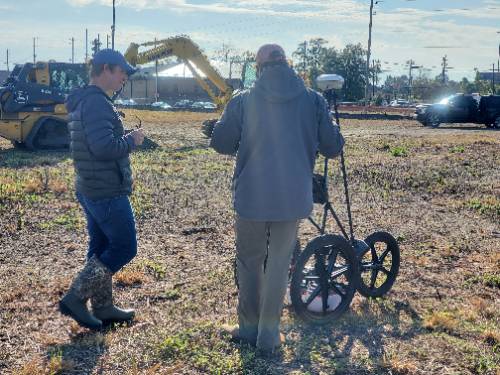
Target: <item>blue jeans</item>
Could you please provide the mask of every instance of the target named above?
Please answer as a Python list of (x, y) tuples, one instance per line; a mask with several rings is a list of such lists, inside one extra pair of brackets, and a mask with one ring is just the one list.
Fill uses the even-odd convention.
[(118, 271), (135, 257), (137, 253), (137, 241), (136, 236), (135, 221), (131, 205), (127, 196), (121, 196), (97, 200), (92, 200), (77, 192), (76, 194), (77, 198), (84, 210), (86, 216), (89, 238), (88, 259), (94, 255), (114, 273)]

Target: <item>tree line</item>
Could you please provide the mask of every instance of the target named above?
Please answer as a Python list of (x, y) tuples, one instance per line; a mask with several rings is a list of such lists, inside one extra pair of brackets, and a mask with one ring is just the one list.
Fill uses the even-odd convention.
[(356, 44), (348, 44), (342, 49), (328, 46), (328, 41), (322, 38), (316, 38), (299, 44), (293, 55), (294, 61), (294, 67), (310, 87), (316, 88), (316, 77), (324, 73), (332, 73), (339, 74), (345, 78), (345, 84), (340, 96), (345, 101), (358, 101), (364, 99), (365, 93), (365, 85), (369, 82), (370, 98), (377, 104), (396, 98), (406, 98), (415, 100), (426, 101), (436, 100), (445, 96), (459, 92), (466, 93), (479, 93), (485, 95), (492, 93), (491, 83), (479, 80), (479, 73), (476, 69), (475, 79), (471, 81), (465, 77), (458, 82), (450, 79), (447, 74), (441, 74), (433, 78), (428, 77), (422, 69), (413, 73), (414, 77), (410, 78), (408, 74), (398, 76), (388, 75), (383, 83), (378, 84), (379, 77), (382, 72), (380, 62), (372, 63), (367, 75), (366, 68), (367, 52), (360, 43)]

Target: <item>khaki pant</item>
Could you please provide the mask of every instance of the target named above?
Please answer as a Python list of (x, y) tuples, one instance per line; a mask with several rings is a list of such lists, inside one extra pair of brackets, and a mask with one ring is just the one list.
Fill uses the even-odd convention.
[(239, 285), (239, 297), (238, 312), (240, 336), (256, 345), (259, 349), (272, 349), (280, 344), (279, 326), (284, 297), (286, 291), (291, 257), (295, 243), (299, 221), (275, 222), (259, 222), (247, 220), (237, 217), (235, 226), (236, 232), (237, 266), (237, 273)]

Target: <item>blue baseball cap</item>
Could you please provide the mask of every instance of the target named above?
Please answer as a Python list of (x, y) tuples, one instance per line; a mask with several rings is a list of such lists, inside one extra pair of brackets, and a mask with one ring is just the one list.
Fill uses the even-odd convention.
[(99, 64), (112, 64), (120, 66), (129, 76), (133, 74), (138, 70), (129, 64), (121, 53), (115, 50), (109, 49), (102, 49), (93, 56), (92, 63), (96, 65)]

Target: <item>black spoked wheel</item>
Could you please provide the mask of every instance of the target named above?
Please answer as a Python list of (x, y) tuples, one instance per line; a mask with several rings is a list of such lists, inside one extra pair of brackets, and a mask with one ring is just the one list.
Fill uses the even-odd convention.
[(359, 273), (357, 259), (351, 246), (343, 237), (335, 235), (324, 235), (311, 240), (297, 259), (292, 277), (290, 291), (292, 304), (298, 316), (307, 322), (315, 324), (323, 324), (331, 322), (341, 316), (348, 308), (356, 290), (358, 273)]
[(497, 117), (495, 121), (492, 125), (492, 128), (496, 129), (500, 129), (500, 116), (498, 117)]
[(399, 246), (396, 240), (390, 233), (381, 231), (370, 235), (364, 240), (369, 248), (359, 255), (359, 263), (360, 279), (358, 285), (358, 290), (364, 297), (379, 297), (387, 293), (391, 288), (398, 274), (400, 263), (400, 251)]
[(289, 280), (291, 280), (294, 271), (296, 267), (297, 262), (301, 252), (301, 248), (300, 241), (297, 239), (295, 244), (294, 247), (291, 259), (291, 261), (289, 273)]
[(436, 128), (441, 124), (441, 121), (439, 115), (436, 113), (431, 113), (428, 115), (427, 122), (431, 127)]

